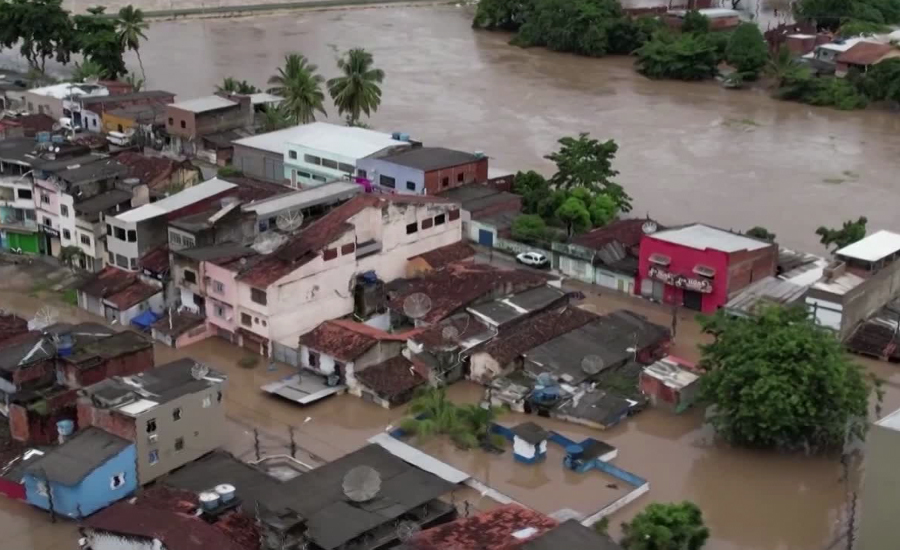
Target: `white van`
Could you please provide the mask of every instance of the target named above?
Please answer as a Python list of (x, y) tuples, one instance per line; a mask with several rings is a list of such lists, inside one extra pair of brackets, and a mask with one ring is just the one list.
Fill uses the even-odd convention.
[(127, 134), (120, 132), (113, 131), (108, 133), (106, 137), (108, 142), (113, 145), (123, 147), (131, 145), (132, 139), (132, 134)]

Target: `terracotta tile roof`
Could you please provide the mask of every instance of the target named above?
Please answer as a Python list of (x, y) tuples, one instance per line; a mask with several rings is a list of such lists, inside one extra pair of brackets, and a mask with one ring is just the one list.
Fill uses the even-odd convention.
[(132, 284), (117, 292), (105, 297), (105, 299), (116, 306), (120, 311), (128, 309), (144, 301), (161, 292), (162, 288), (149, 285), (140, 281), (135, 278)]
[(161, 274), (166, 273), (170, 270), (168, 245), (162, 245), (152, 249), (143, 255), (138, 261), (140, 267), (154, 273)]
[(401, 355), (399, 355), (375, 365), (356, 371), (355, 375), (358, 381), (381, 397), (390, 401), (406, 392), (408, 392), (425, 383), (425, 379), (412, 368), (412, 363)]
[(474, 248), (464, 241), (459, 242), (444, 246), (414, 257), (409, 259), (422, 258), (432, 269), (439, 269), (451, 263), (474, 257), (475, 253)]
[(557, 309), (548, 310), (531, 317), (526, 317), (521, 320), (502, 329), (497, 337), (485, 346), (481, 351), (490, 354), (501, 366), (506, 365), (527, 351), (543, 344), (557, 337), (598, 319), (597, 315), (577, 307), (570, 305), (561, 310)]
[[(510, 504), (470, 517), (461, 519), (419, 532), (411, 540), (409, 546), (413, 550), (513, 550), (556, 527), (557, 521), (540, 513), (515, 504)], [(572, 548), (558, 550), (584, 550)]]
[(518, 269), (502, 269), (486, 264), (459, 263), (449, 265), (442, 269), (430, 272), (421, 277), (397, 280), (385, 285), (388, 298), (388, 307), (396, 311), (403, 311), (404, 300), (409, 296), (416, 293), (423, 293), (431, 299), (431, 309), (421, 320), (428, 323), (435, 323), (451, 315), (461, 309), (483, 298), (504, 295), (525, 290), (546, 284), (548, 276), (531, 271)]
[(37, 114), (24, 115), (11, 120), (22, 126), (25, 130), (27, 135), (32, 135), (37, 132), (48, 131), (52, 131), (56, 121), (48, 115), (39, 113)]
[(411, 336), (421, 331), (417, 329), (411, 330), (401, 333), (390, 333), (368, 325), (347, 319), (337, 319), (329, 321), (342, 327), (360, 334), (371, 336), (377, 340), (400, 341), (405, 341)]
[(605, 226), (577, 236), (572, 242), (575, 244), (589, 248), (598, 249), (611, 242), (617, 241), (627, 248), (639, 246), (642, 237), (644, 233), (642, 227), (649, 220), (645, 219), (625, 219), (615, 221)]
[(867, 66), (874, 64), (881, 60), (885, 55), (894, 50), (894, 46), (889, 44), (885, 44), (861, 41), (857, 43), (842, 53), (837, 57), (837, 62), (842, 63)]
[(333, 321), (326, 321), (311, 331), (299, 337), (299, 344), (307, 346), (316, 351), (332, 356), (341, 361), (352, 361), (360, 356), (377, 343), (377, 339), (371, 335), (349, 329)]
[(152, 328), (163, 334), (176, 337), (181, 335), (190, 330), (203, 324), (205, 320), (204, 316), (191, 313), (188, 311), (173, 312), (171, 316), (171, 329), (170, 325), (169, 315), (165, 315), (154, 323), (153, 322)]
[(89, 296), (103, 298), (120, 291), (132, 284), (136, 277), (134, 274), (123, 271), (114, 267), (107, 267), (89, 278), (76, 288)]
[(138, 178), (142, 184), (148, 185), (151, 189), (164, 186), (168, 183), (172, 175), (182, 163), (176, 161), (172, 159), (161, 157), (151, 157), (135, 152), (122, 152), (115, 157), (118, 162), (126, 166), (129, 169), (127, 177), (132, 178)]
[(237, 196), (242, 202), (250, 202), (269, 198), (277, 195), (295, 192), (296, 190), (286, 186), (242, 176), (223, 176), (218, 178), (238, 185)]

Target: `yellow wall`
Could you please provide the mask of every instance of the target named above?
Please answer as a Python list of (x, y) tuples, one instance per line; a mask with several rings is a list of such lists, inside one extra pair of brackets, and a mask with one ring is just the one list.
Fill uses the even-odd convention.
[[(104, 132), (125, 131), (136, 126), (134, 119), (130, 117), (124, 117), (118, 116), (108, 113), (103, 113), (102, 118), (103, 128)], [(123, 127), (120, 131), (118, 127), (120, 125)]]

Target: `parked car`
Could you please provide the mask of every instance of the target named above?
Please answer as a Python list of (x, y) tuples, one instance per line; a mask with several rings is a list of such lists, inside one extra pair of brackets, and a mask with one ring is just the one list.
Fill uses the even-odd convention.
[(525, 252), (517, 255), (516, 258), (517, 262), (518, 262), (531, 267), (542, 268), (549, 268), (550, 263), (547, 257), (540, 253), (534, 252)]

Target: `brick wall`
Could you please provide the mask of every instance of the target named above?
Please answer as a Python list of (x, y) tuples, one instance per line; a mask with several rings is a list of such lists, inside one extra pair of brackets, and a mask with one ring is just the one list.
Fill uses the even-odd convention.
[(95, 426), (115, 435), (131, 441), (135, 441), (135, 429), (134, 420), (130, 418), (115, 414), (108, 410), (94, 407), (89, 398), (81, 398), (77, 404), (77, 423), (78, 429), (83, 429), (91, 426)]
[(775, 275), (777, 266), (778, 253), (777, 246), (773, 244), (765, 248), (752, 251), (741, 251), (729, 255), (728, 280), (728, 292), (730, 296), (752, 283), (768, 276)]
[[(473, 183), (482, 183), (487, 181), (488, 177), (488, 160), (486, 157), (473, 162), (464, 164), (444, 169), (425, 172), (424, 185), (427, 195), (435, 195), (452, 188)], [(458, 180), (462, 174), (462, 181)], [(446, 185), (443, 184), (446, 179)]]
[(78, 394), (73, 390), (60, 392), (46, 399), (46, 405), (41, 407), (42, 410), (29, 410), (26, 405), (18, 404), (11, 404), (9, 408), (9, 423), (11, 436), (16, 440), (36, 445), (49, 445), (58, 441), (57, 422), (61, 420), (72, 420), (76, 418), (75, 402)]
[(521, 212), (522, 208), (522, 197), (519, 195), (512, 195), (506, 200), (492, 204), (486, 207), (470, 213), (473, 218), (477, 218), (484, 217), (506, 212)]
[(15, 370), (13, 374), (13, 384), (20, 389), (24, 387), (36, 388), (52, 383), (55, 378), (55, 365), (53, 359), (47, 359)]
[(126, 376), (140, 373), (154, 367), (153, 347), (148, 347), (142, 350), (112, 358), (89, 368), (81, 369), (71, 364), (65, 364), (65, 376), (67, 384), (73, 387), (86, 387), (114, 376)]

